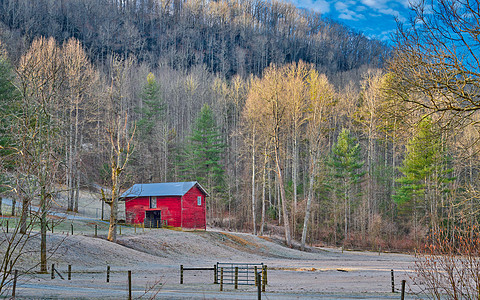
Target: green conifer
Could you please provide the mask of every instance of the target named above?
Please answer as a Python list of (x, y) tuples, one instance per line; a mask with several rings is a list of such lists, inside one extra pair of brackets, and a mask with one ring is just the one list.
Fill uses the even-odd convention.
[(187, 180), (196, 180), (203, 184), (213, 192), (219, 192), (223, 189), (224, 181), (224, 170), (221, 162), (225, 147), (217, 127), (213, 112), (206, 103), (202, 108), (199, 115), (194, 123), (191, 134), (188, 138), (182, 163), (183, 168), (183, 178)]

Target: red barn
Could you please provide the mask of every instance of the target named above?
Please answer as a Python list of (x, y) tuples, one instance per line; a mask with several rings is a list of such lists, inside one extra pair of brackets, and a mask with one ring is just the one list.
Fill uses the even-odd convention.
[(199, 229), (206, 230), (206, 203), (205, 199), (209, 196), (205, 189), (198, 182), (193, 182), (152, 183), (148, 184), (136, 184), (121, 195), (121, 199), (125, 201), (126, 218), (126, 222), (132, 224), (143, 224), (147, 227), (155, 227), (163, 222), (170, 226), (177, 227), (184, 229)]

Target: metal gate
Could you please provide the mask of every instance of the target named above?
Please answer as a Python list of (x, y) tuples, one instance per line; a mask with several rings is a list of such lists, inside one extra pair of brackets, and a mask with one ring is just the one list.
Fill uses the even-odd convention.
[(217, 270), (216, 275), (216, 282), (220, 282), (221, 270), (223, 267), (223, 284), (235, 284), (235, 274), (238, 267), (238, 285), (255, 285), (255, 268), (256, 266), (257, 272), (261, 272), (264, 267), (264, 263), (221, 263), (217, 262), (216, 267)]

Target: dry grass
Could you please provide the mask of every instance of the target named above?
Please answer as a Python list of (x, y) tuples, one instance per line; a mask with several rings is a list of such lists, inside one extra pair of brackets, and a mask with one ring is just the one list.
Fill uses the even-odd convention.
[(270, 237), (264, 236), (257, 236), (260, 238), (266, 241), (270, 242), (274, 242)]
[(227, 237), (232, 242), (237, 244), (243, 246), (259, 247), (258, 244), (250, 242), (236, 235), (230, 234), (231, 233), (222, 232), (221, 234)]

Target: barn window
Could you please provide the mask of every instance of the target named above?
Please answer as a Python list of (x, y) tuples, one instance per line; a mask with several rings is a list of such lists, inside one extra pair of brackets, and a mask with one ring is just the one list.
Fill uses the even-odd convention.
[(200, 206), (201, 206), (202, 198), (203, 197), (199, 196), (197, 198), (197, 205)]
[(157, 208), (157, 197), (150, 197), (150, 208)]

